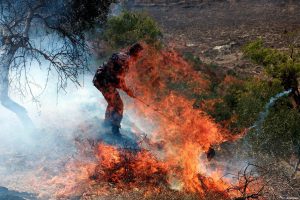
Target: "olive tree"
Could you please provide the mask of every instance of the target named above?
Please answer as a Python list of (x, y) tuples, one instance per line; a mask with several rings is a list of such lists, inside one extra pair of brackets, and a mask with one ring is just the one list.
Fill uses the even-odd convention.
[[(1, 41), (0, 58), (0, 101), (3, 106), (15, 113), (24, 124), (33, 124), (27, 114), (26, 109), (11, 99), (9, 95), (9, 91), (11, 82), (19, 82), (21, 73), (25, 78), (27, 87), (31, 93), (29, 82), (29, 77), (27, 76), (28, 68), (35, 62), (42, 63), (46, 71), (54, 70), (59, 74), (58, 86), (61, 88), (68, 79), (78, 84), (78, 75), (87, 67), (87, 55), (88, 49), (84, 33), (97, 25), (102, 25), (106, 18), (112, 0), (16, 0), (0, 0), (0, 37)], [(12, 76), (13, 73), (18, 76)], [(43, 64), (48, 62), (48, 65)]]

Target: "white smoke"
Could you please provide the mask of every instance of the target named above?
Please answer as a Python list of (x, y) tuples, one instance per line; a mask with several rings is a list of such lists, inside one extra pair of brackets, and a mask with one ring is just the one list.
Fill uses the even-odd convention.
[(292, 91), (292, 89), (288, 89), (290, 90), (284, 91), (282, 92), (277, 94), (273, 97), (270, 98), (269, 102), (265, 105), (264, 110), (265, 111), (263, 111), (259, 114), (259, 118), (258, 119), (254, 124), (254, 125), (250, 127), (250, 129), (255, 128), (260, 129), (261, 126), (265, 120), (269, 113), (270, 108), (272, 107), (277, 100), (284, 96), (289, 95)]
[[(16, 191), (35, 193), (43, 196), (47, 199), (52, 198), (50, 186), (45, 187), (39, 184), (43, 179), (46, 173), (49, 179), (58, 175), (66, 168), (65, 166), (69, 160), (94, 159), (93, 155), (89, 158), (84, 158), (78, 148), (78, 142), (89, 139), (96, 139), (99, 135), (103, 135), (107, 134), (101, 125), (103, 121), (107, 104), (100, 92), (94, 86), (92, 82), (93, 77), (93, 73), (89, 73), (81, 77), (81, 87), (69, 82), (65, 90), (57, 91), (57, 74), (50, 72), (46, 89), (44, 90), (45, 82), (47, 79), (47, 72), (38, 66), (31, 66), (28, 76), (32, 82), (30, 85), (33, 95), (38, 97), (36, 102), (33, 101), (32, 96), (28, 93), (23, 97), (15, 90), (10, 91), (11, 98), (21, 105), (25, 107), (36, 128), (33, 130), (26, 130), (15, 114), (0, 105), (0, 134), (1, 138), (0, 151), (0, 185)], [(125, 102), (124, 118), (122, 122), (122, 132), (129, 133), (135, 119), (130, 117), (130, 112), (126, 110), (126, 104)], [(125, 100), (127, 96), (121, 91), (122, 99)]]
[[(96, 135), (101, 133), (101, 122), (104, 117), (106, 103), (102, 96), (92, 83), (92, 74), (86, 75), (82, 78), (81, 82), (82, 86), (76, 86), (73, 84), (69, 84), (65, 91), (61, 91), (57, 94), (57, 75), (54, 73), (50, 74), (47, 87), (43, 93), (42, 93), (47, 76), (45, 71), (41, 70), (37, 66), (33, 66), (28, 74), (34, 82), (31, 85), (32, 92), (36, 95), (40, 95), (37, 102), (33, 102), (31, 95), (27, 95), (21, 98), (14, 90), (10, 90), (10, 96), (27, 109), (29, 115), (36, 126), (36, 130), (26, 130), (15, 114), (0, 106), (0, 135), (1, 139), (0, 148), (0, 185), (12, 189), (29, 192), (39, 192), (35, 185), (31, 182), (41, 177), (34, 177), (39, 169), (46, 167), (50, 168), (53, 176), (60, 173), (58, 172), (63, 169), (64, 162), (70, 158), (78, 155), (76, 144), (76, 138), (86, 138), (94, 136), (87, 134), (92, 134)], [(90, 129), (83, 126), (91, 125)]]

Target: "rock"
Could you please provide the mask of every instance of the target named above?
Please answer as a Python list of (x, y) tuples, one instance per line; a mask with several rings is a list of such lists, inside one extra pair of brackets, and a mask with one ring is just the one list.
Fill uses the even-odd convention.
[(231, 47), (237, 43), (235, 42), (229, 42), (231, 43), (219, 46), (216, 46), (212, 49), (215, 50), (221, 53), (224, 52), (228, 52), (233, 48)]
[(189, 47), (196, 47), (198, 45), (191, 43), (187, 43), (186, 46)]

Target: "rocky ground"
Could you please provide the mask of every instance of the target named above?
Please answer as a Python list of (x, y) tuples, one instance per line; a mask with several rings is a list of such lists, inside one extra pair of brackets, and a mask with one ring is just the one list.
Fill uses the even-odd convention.
[(238, 73), (255, 75), (262, 71), (260, 67), (252, 65), (242, 58), (241, 47), (248, 42), (260, 37), (271, 47), (282, 48), (286, 48), (288, 43), (287, 41), (291, 32), (300, 31), (300, 15), (299, 11), (300, 5), (300, 1), (284, 0), (234, 0), (188, 1), (170, 1), (173, 3), (167, 3), (164, 1), (148, 1), (144, 0), (131, 4), (131, 9), (147, 12), (156, 19), (163, 30), (164, 40), (182, 52), (191, 52), (199, 56), (204, 61), (217, 63), (225, 68), (234, 70)]

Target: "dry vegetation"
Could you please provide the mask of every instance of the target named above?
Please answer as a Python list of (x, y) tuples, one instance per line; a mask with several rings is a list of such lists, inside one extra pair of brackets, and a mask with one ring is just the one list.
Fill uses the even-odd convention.
[[(300, 7), (300, 2), (293, 0), (231, 0), (223, 0), (215, 1), (211, 0), (185, 1), (167, 1), (174, 3), (165, 3), (166, 1), (150, 1), (137, 1), (132, 9), (145, 11), (155, 18), (162, 28), (164, 37), (167, 42), (182, 52), (190, 52), (200, 56), (202, 61), (218, 63), (226, 70), (231, 69), (244, 74), (260, 74), (262, 68), (254, 66), (242, 58), (240, 47), (258, 37), (261, 37), (271, 46), (282, 48), (286, 47), (286, 39), (284, 33), (300, 29), (300, 13), (298, 11)], [(218, 51), (214, 47), (223, 45), (228, 45)]]

